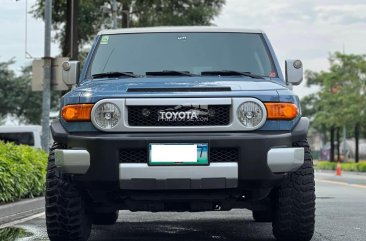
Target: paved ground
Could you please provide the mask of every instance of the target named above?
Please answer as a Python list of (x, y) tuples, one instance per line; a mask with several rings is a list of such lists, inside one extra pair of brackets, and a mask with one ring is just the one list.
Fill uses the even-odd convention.
[(7, 224), (10, 222), (18, 220), (22, 218), (28, 217), (28, 216), (39, 213), (44, 211), (45, 202), (44, 197), (39, 197), (37, 198), (32, 198), (11, 203), (7, 204), (0, 205), (0, 228), (2, 224)]
[[(223, 240), (269, 241), (274, 239), (271, 233), (271, 223), (254, 223), (250, 212), (246, 210), (233, 210), (229, 212), (185, 213), (149, 213), (145, 212), (135, 213), (124, 211), (120, 212), (119, 222), (113, 226), (95, 226), (91, 240), (100, 240), (143, 241), (158, 240), (191, 241), (195, 240), (204, 241)], [(316, 232), (312, 241), (366, 241), (366, 176), (346, 175), (336, 178), (333, 173), (319, 173), (317, 177), (316, 185), (317, 191)], [(6, 230), (0, 230), (0, 240), (8, 240), (1, 236), (1, 233), (10, 233), (14, 236), (20, 234), (27, 237), (13, 240), (26, 240), (30, 241), (47, 240), (44, 215), (31, 220), (17, 224)]]

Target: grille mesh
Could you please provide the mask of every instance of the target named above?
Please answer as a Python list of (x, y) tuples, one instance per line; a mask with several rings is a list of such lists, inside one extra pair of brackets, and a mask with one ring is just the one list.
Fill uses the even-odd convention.
[(238, 148), (211, 148), (210, 150), (209, 157), (210, 162), (238, 162), (239, 158), (239, 152)]
[[(239, 160), (239, 152), (238, 148), (210, 148), (209, 157), (209, 161), (212, 162), (238, 162)], [(147, 149), (120, 149), (119, 152), (119, 159), (120, 163), (147, 163), (148, 157)]]
[(120, 149), (119, 154), (119, 158), (121, 163), (147, 163), (147, 150), (145, 149)]
[[(199, 110), (192, 107), (182, 106), (178, 108), (178, 110), (176, 106), (128, 106), (128, 122), (130, 126), (221, 126), (228, 125), (230, 121), (230, 105), (212, 105), (203, 110)], [(172, 120), (161, 120), (161, 116), (160, 111), (176, 112), (197, 111), (201, 113), (201, 117), (192, 121), (186, 119)]]

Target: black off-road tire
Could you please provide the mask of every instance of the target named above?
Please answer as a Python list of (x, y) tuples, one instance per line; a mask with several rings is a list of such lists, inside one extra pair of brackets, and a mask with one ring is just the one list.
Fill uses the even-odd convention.
[(282, 241), (310, 241), (314, 233), (315, 219), (315, 187), (313, 163), (309, 146), (307, 140), (305, 139), (292, 144), (295, 147), (304, 147), (305, 152), (304, 163), (297, 171), (289, 174), (278, 189), (274, 192), (274, 218), (272, 223), (273, 233), (277, 240)]
[(115, 212), (101, 213), (96, 213), (92, 215), (93, 224), (98, 225), (112, 225), (116, 223), (118, 218), (118, 211), (113, 211)]
[(91, 230), (91, 218), (86, 213), (85, 203), (82, 195), (78, 189), (69, 181), (59, 176), (56, 171), (55, 160), (55, 150), (65, 148), (62, 144), (54, 143), (50, 150), (48, 162), (46, 181), (46, 193), (45, 197), (46, 203), (46, 223), (48, 235), (51, 241), (84, 241), (89, 238)]
[(272, 222), (273, 218), (273, 215), (271, 211), (269, 210), (267, 211), (252, 211), (252, 215), (255, 222)]

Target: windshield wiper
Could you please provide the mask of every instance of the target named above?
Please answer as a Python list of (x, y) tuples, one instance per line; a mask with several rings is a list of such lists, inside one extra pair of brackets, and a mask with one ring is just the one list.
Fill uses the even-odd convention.
[(245, 76), (257, 79), (264, 79), (264, 77), (259, 75), (254, 74), (250, 72), (245, 72), (230, 70), (219, 70), (217, 71), (205, 71), (201, 72), (201, 75), (204, 76), (218, 76), (216, 75), (225, 76)]
[(106, 78), (121, 77), (121, 76), (125, 77), (129, 77), (134, 78), (139, 77), (131, 72), (104, 72), (106, 73), (102, 73), (94, 74), (91, 76), (94, 78)]
[(186, 71), (168, 70), (161, 70), (163, 71), (158, 71), (146, 72), (146, 76), (198, 76), (198, 75), (188, 72), (190, 71)]

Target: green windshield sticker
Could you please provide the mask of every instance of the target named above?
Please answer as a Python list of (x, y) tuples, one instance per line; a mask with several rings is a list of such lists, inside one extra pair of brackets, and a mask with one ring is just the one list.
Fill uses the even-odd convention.
[(102, 36), (100, 43), (101, 44), (105, 45), (108, 44), (109, 40), (109, 36)]

